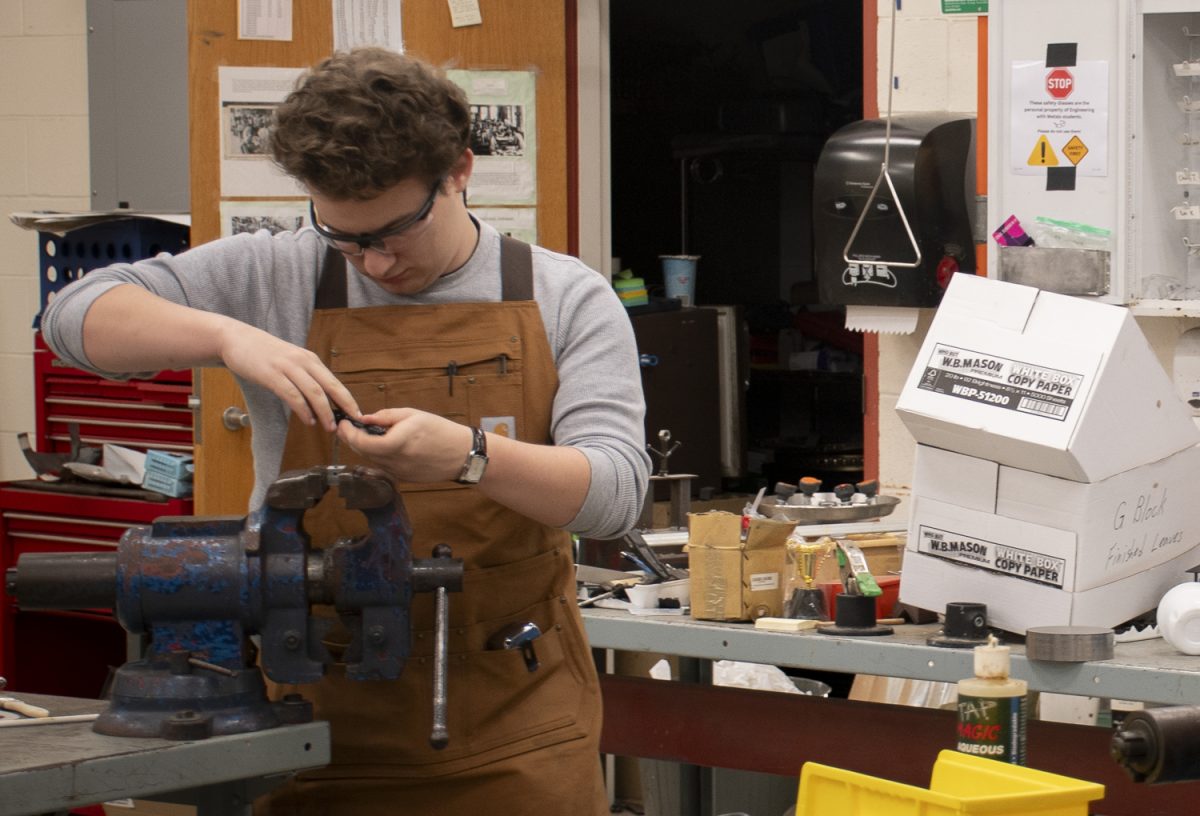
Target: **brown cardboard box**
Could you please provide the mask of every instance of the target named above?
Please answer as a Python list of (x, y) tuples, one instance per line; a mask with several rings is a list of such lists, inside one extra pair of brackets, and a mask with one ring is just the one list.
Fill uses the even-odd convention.
[(782, 616), (787, 573), (786, 540), (796, 523), (767, 519), (751, 519), (746, 540), (741, 539), (741, 515), (722, 511), (689, 514), (688, 559), (690, 575), (691, 615), (697, 620), (749, 621), (765, 616)]

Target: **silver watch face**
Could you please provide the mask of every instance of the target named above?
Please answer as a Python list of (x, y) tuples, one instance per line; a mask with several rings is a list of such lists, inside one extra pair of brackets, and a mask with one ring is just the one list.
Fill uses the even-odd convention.
[(469, 459), (459, 480), (461, 482), (474, 484), (479, 482), (485, 472), (488, 460), (486, 455), (474, 454)]

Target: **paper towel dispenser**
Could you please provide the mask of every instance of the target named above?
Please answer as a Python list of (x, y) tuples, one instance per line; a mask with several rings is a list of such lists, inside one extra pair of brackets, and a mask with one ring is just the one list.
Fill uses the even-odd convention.
[[(919, 307), (936, 306), (953, 272), (975, 272), (975, 256), (970, 218), (975, 195), (974, 118), (950, 114), (917, 114), (892, 117), (887, 171), (891, 185), (880, 174), (884, 159), (886, 120), (861, 120), (839, 129), (827, 141), (818, 160), (814, 181), (814, 238), (820, 302), (832, 304)], [(869, 211), (855, 232), (859, 217), (870, 198)], [(873, 198), (870, 192), (880, 182)]]

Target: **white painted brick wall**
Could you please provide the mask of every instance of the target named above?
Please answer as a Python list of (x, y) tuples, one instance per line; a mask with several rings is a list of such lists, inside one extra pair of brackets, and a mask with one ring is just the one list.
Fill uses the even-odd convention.
[[(895, 16), (895, 75), (898, 81), (892, 97), (892, 113), (949, 111), (974, 114), (976, 110), (977, 19), (972, 15), (942, 15), (940, 0), (903, 0)], [(912, 335), (881, 335), (879, 346), (879, 419), (880, 481), (892, 492), (910, 488), (916, 443), (894, 411), (896, 403), (926, 333), (934, 311), (923, 309), (917, 331)], [(887, 109), (889, 47), (892, 39), (891, 0), (878, 0), (877, 60), (877, 98), (881, 116)]]
[(89, 190), (86, 43), (86, 4), (81, 0), (0, 0), (0, 287), (0, 481), (32, 476), (19, 449), (15, 434), (34, 431), (32, 321), (40, 306), (37, 234), (14, 227), (7, 217), (10, 212), (40, 209), (79, 210), (90, 208)]

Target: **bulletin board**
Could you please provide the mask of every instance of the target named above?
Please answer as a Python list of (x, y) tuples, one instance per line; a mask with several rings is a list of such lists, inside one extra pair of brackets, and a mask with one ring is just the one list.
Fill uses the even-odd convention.
[[(575, 0), (478, 0), (482, 24), (453, 28), (447, 0), (402, 0), (402, 32), (405, 51), (448, 69), (527, 71), (535, 75), (537, 111), (536, 208), (538, 243), (556, 251), (568, 252), (568, 55)], [(333, 39), (332, 0), (296, 0), (293, 4), (292, 41), (237, 39), (237, 0), (190, 0), (188, 6), (189, 112), (192, 245), (215, 239), (221, 234), (221, 209), (238, 201), (222, 194), (218, 72), (221, 66), (304, 67), (329, 55)], [(196, 510), (198, 514), (244, 514), (253, 482), (248, 429), (228, 430), (221, 421), (227, 407), (245, 407), (235, 382), (224, 370), (202, 369), (195, 379), (201, 408), (196, 419)]]

